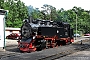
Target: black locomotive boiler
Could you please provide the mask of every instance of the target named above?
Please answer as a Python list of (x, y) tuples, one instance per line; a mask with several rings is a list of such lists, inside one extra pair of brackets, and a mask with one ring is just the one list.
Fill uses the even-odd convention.
[(72, 43), (74, 41), (73, 36), (73, 29), (71, 28), (69, 23), (57, 21), (42, 20), (34, 20), (31, 22), (30, 22), (27, 20), (26, 19), (21, 27), (21, 37), (19, 41), (18, 42), (18, 46), (20, 50), (20, 51), (33, 52), (31, 51), (41, 50), (47, 48), (52, 48), (58, 46)]

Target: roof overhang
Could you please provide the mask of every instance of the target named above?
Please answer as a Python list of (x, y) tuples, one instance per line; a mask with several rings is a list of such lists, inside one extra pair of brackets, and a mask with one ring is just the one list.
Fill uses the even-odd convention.
[(8, 10), (0, 9), (0, 15), (5, 15), (6, 13), (7, 11), (8, 13)]

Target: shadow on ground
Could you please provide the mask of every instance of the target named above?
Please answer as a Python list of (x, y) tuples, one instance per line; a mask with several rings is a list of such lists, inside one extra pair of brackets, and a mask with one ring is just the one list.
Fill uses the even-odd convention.
[(13, 52), (20, 52), (18, 48), (17, 49), (17, 45), (8, 45), (10, 46), (6, 46), (6, 51)]

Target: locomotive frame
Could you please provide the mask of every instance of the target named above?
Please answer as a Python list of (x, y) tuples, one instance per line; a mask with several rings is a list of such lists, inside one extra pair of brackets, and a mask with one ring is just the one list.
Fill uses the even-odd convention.
[(48, 20), (33, 20), (32, 22), (28, 22), (28, 20), (25, 20), (21, 28), (21, 36), (19, 40), (18, 41), (18, 49), (19, 47), (20, 51), (25, 52), (32, 52), (38, 50), (46, 49), (47, 48), (51, 48), (63, 45), (70, 44), (73, 42), (74, 42), (73, 34), (73, 30), (74, 29), (70, 28), (70, 24), (65, 22), (50, 21)]

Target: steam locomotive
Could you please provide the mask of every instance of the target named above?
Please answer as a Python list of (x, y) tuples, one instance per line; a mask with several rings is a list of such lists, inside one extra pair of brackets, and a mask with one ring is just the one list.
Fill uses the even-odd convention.
[(28, 20), (24, 20), (23, 25), (21, 27), (21, 37), (18, 41), (18, 49), (19, 47), (20, 51), (25, 52), (32, 52), (38, 50), (42, 50), (43, 49), (56, 47), (61, 45), (72, 44), (70, 43), (74, 42), (73, 35), (73, 30), (74, 29), (70, 28), (70, 24), (65, 22), (57, 21), (43, 20), (32, 20), (32, 22), (31, 22)]

